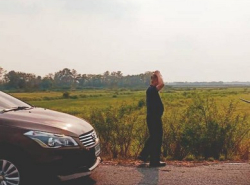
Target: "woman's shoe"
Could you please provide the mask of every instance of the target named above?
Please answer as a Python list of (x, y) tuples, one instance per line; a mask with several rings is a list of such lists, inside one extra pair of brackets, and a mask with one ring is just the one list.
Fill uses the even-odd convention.
[(153, 167), (162, 167), (166, 166), (166, 163), (161, 161), (154, 163), (150, 163), (150, 165), (148, 166)]

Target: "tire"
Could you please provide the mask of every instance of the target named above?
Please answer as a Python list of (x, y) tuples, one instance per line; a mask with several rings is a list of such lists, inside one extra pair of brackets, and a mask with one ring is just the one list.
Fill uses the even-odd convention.
[[(27, 159), (27, 156), (23, 153), (19, 151), (15, 150), (17, 151), (12, 150), (4, 153), (6, 154), (0, 153), (0, 185), (39, 185), (50, 184), (57, 185), (58, 181), (54, 175), (48, 174), (46, 173), (46, 169), (38, 169), (31, 161)], [(5, 178), (9, 176), (9, 173), (10, 174), (14, 176), (10, 176), (16, 178), (13, 181), (8, 178)], [(15, 174), (12, 174), (12, 172), (15, 172)]]
[[(31, 183), (31, 181), (35, 179), (39, 182), (39, 179), (33, 174), (36, 174), (36, 170), (34, 169), (31, 161), (29, 156), (22, 150), (16, 147), (14, 147), (10, 145), (0, 145), (0, 171), (2, 174), (0, 173), (0, 185), (34, 185), (37, 183)], [(6, 184), (6, 182), (3, 182), (3, 177), (7, 182), (8, 178), (6, 180), (6, 175), (3, 175), (3, 171), (8, 172), (6, 173), (11, 173), (10, 175), (16, 178), (16, 181), (8, 180), (11, 181)], [(16, 173), (12, 175), (12, 171)]]
[(17, 163), (12, 160), (5, 157), (0, 157), (0, 185), (19, 185), (23, 185), (23, 183), (21, 184), (22, 178), (21, 174), (21, 169)]

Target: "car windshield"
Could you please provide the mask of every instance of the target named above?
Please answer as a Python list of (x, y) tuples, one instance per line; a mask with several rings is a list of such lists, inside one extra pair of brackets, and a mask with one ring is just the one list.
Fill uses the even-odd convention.
[(31, 108), (31, 106), (30, 105), (19, 100), (1, 91), (0, 92), (0, 112), (5, 110), (7, 109), (11, 109), (20, 107), (24, 107)]

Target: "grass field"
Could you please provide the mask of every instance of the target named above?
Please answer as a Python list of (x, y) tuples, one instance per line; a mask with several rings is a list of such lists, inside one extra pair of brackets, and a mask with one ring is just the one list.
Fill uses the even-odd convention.
[(12, 95), (34, 106), (38, 107), (42, 107), (67, 113), (80, 117), (88, 117), (91, 110), (98, 108), (105, 108), (112, 105), (114, 106), (126, 102), (124, 103), (132, 104), (142, 98), (144, 98), (145, 93), (141, 91), (137, 92), (127, 91), (91, 90), (84, 91), (76, 91), (70, 92), (70, 98), (63, 98), (63, 92), (46, 92), (24, 93), (13, 93)]
[[(165, 87), (161, 94), (165, 109), (163, 118), (164, 130), (163, 149), (164, 157), (171, 159), (194, 159), (213, 158), (222, 159), (233, 158), (249, 159), (250, 141), (250, 109), (250, 104), (241, 101), (240, 98), (250, 100), (250, 88), (171, 88)], [(63, 112), (83, 118), (92, 123), (99, 133), (102, 140), (104, 154), (108, 155), (114, 158), (119, 157), (136, 157), (143, 145), (147, 136), (145, 120), (146, 113), (145, 100), (145, 91), (117, 90), (93, 90), (71, 91), (67, 97), (63, 96), (63, 92), (45, 92), (23, 93), (12, 93), (13, 96), (33, 105)]]
[[(35, 106), (47, 108), (64, 112), (72, 114), (81, 117), (88, 114), (91, 109), (98, 108), (103, 108), (107, 107), (111, 105), (115, 106), (125, 102), (125, 103), (130, 104), (136, 103), (140, 100), (145, 98), (145, 91), (130, 91), (108, 90), (87, 90), (85, 91), (72, 91), (69, 98), (63, 98), (63, 92), (45, 92), (23, 93), (12, 93), (13, 96), (25, 101)], [(193, 94), (197, 93), (203, 96), (207, 96), (212, 97), (222, 106), (227, 105), (231, 101), (232, 101), (238, 104), (237, 111), (250, 114), (250, 104), (241, 101), (240, 98), (246, 99), (250, 100), (250, 88), (201, 88), (193, 89), (187, 88), (169, 89), (165, 88), (161, 94), (162, 99), (164, 104), (168, 103), (175, 107), (184, 107), (188, 105)]]

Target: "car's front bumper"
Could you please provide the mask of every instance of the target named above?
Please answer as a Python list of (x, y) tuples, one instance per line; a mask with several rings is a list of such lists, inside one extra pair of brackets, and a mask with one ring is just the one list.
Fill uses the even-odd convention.
[(33, 152), (30, 156), (30, 163), (32, 167), (36, 168), (39, 172), (48, 174), (54, 176), (58, 176), (62, 180), (68, 180), (77, 178), (88, 175), (100, 164), (101, 160), (100, 155), (99, 157), (100, 152), (97, 153), (96, 148), (99, 144), (98, 142), (96, 146), (88, 149), (78, 147), (68, 148), (61, 148), (51, 149), (43, 148), (38, 145), (35, 142), (33, 147), (37, 150), (28, 150)]
[(97, 157), (95, 162), (91, 167), (87, 168), (77, 169), (78, 170), (74, 172), (72, 171), (71, 173), (62, 175), (58, 175), (58, 177), (61, 181), (65, 181), (75, 179), (86, 176), (90, 175), (91, 173), (101, 162), (102, 161), (100, 157)]

